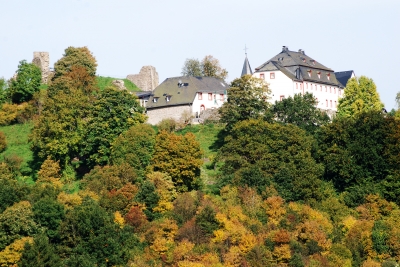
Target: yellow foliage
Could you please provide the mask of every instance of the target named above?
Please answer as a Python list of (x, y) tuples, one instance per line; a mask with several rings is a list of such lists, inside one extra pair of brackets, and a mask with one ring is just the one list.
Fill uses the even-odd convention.
[(186, 260), (178, 262), (177, 266), (180, 267), (204, 267), (204, 265), (200, 263), (193, 262)]
[(255, 236), (251, 233), (246, 233), (248, 234), (243, 235), (240, 240), (238, 245), (241, 252), (246, 253), (250, 251), (257, 243), (257, 240)]
[(286, 210), (284, 206), (284, 201), (281, 197), (277, 196), (273, 196), (268, 198), (264, 201), (266, 212), (268, 216), (270, 222), (277, 225), (283, 216), (284, 215), (286, 214)]
[(153, 251), (159, 254), (159, 255), (164, 254), (174, 246), (174, 239), (177, 233), (178, 229), (178, 227), (175, 221), (170, 219), (165, 219), (155, 226), (157, 228), (152, 228), (151, 231), (153, 231), (153, 241), (151, 246), (150, 247)]
[(24, 117), (24, 113), (29, 113), (29, 107), (30, 109), (29, 103), (25, 102), (18, 105), (16, 104), (9, 104), (7, 103), (3, 104), (0, 110), (0, 125), (8, 125), (13, 122), (18, 121), (23, 117)]
[(241, 266), (242, 257), (242, 255), (240, 250), (237, 246), (233, 246), (228, 250), (230, 251), (223, 256), (224, 260), (224, 266), (231, 267)]
[(160, 172), (154, 172), (147, 175), (147, 178), (154, 183), (157, 192), (160, 197), (157, 207), (154, 208), (154, 211), (162, 213), (173, 209), (173, 205), (172, 201), (177, 197), (177, 192), (171, 177), (168, 174)]
[(223, 201), (224, 206), (228, 207), (237, 205), (239, 202), (238, 194), (238, 190), (237, 188), (233, 186), (228, 185), (221, 188), (220, 193), (220, 195)]
[(82, 202), (82, 198), (77, 194), (68, 194), (64, 192), (61, 192), (58, 196), (57, 198), (58, 202), (59, 202), (64, 205), (66, 209), (71, 209), (76, 206), (81, 204)]
[[(178, 243), (173, 252), (175, 262), (186, 258), (188, 257), (186, 257), (189, 252), (191, 252), (195, 245), (189, 241), (185, 239)], [(178, 265), (179, 267), (179, 264)]]
[(0, 252), (0, 266), (3, 267), (12, 266), (16, 266), (17, 262), (19, 261), (26, 242), (33, 243), (33, 238), (31, 237), (24, 237), (20, 239), (15, 241), (4, 249), (4, 250)]
[(78, 194), (83, 200), (85, 197), (89, 197), (96, 201), (99, 201), (100, 199), (100, 198), (95, 192), (88, 190), (84, 189), (86, 190), (82, 190), (78, 192)]
[(342, 222), (343, 228), (342, 226), (342, 231), (345, 233), (347, 233), (354, 225), (357, 221), (353, 216), (350, 215), (345, 218), (344, 219)]
[(125, 224), (125, 220), (124, 219), (119, 211), (116, 211), (114, 214), (114, 222), (119, 225), (120, 225), (121, 230)]
[(289, 209), (290, 209), (298, 213), (301, 217), (303, 222), (309, 221), (313, 221), (317, 223), (326, 234), (331, 234), (333, 230), (333, 226), (329, 219), (328, 220), (328, 216), (326, 216), (321, 212), (314, 209), (313, 209), (307, 205), (303, 205), (299, 203), (296, 203), (293, 202), (289, 203)]
[(224, 266), (220, 263), (220, 259), (219, 255), (214, 252), (209, 252), (211, 253), (207, 253), (203, 255), (202, 256), (201, 263), (206, 267), (222, 267)]
[(364, 261), (362, 265), (362, 267), (381, 267), (381, 264), (371, 259), (367, 259), (369, 260)]
[(289, 245), (287, 244), (282, 244), (284, 245), (276, 246), (275, 246), (274, 250), (272, 253), (273, 257), (279, 262), (286, 262), (291, 258), (291, 254)]
[(306, 222), (299, 224), (296, 228), (296, 235), (301, 241), (305, 242), (313, 240), (317, 242), (320, 247), (326, 251), (330, 249), (332, 243), (330, 239), (328, 239), (326, 233), (321, 228), (322, 226), (316, 221), (306, 221)]

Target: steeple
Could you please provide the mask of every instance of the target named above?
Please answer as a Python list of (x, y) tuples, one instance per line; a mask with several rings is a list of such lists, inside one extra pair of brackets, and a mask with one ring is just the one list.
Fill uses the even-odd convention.
[(241, 76), (243, 76), (248, 74), (252, 75), (253, 73), (250, 66), (247, 56), (247, 48), (245, 45), (245, 55), (246, 55), (242, 71)]

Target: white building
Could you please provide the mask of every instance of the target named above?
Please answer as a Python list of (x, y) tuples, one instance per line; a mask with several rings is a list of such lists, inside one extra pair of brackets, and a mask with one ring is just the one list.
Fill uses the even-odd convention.
[(318, 102), (317, 107), (332, 114), (336, 112), (339, 98), (343, 96), (344, 85), (338, 81), (334, 71), (310, 57), (306, 55), (305, 51), (300, 49), (299, 52), (289, 51), (288, 47), (283, 46), (282, 51), (263, 64), (256, 68), (254, 73), (251, 73), (251, 69), (246, 56), (245, 63), (243, 68), (242, 75), (247, 74), (251, 74), (255, 77), (263, 79), (268, 83), (271, 90), (271, 102), (274, 103), (288, 97), (292, 97), (296, 94), (309, 92), (313, 94)]
[(230, 86), (223, 81), (214, 77), (202, 77), (183, 76), (179, 77), (168, 78), (156, 88), (154, 90), (150, 96), (146, 104), (148, 119), (148, 123), (153, 124), (157, 124), (162, 120), (168, 118), (179, 120), (184, 112), (190, 112), (193, 116), (198, 118), (204, 110), (211, 109), (216, 109), (222, 106), (222, 104), (227, 100), (227, 90)]

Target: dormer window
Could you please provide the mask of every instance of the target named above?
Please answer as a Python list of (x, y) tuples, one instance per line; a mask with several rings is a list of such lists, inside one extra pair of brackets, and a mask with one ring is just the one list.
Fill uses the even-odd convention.
[(311, 62), (314, 66), (316, 62), (315, 60), (311, 60)]
[(319, 70), (317, 73), (319, 80), (321, 76), (321, 72)]
[(307, 72), (309, 76), (310, 78), (311, 76), (311, 72), (313, 71), (309, 70)]
[(325, 74), (327, 75), (327, 79), (330, 80), (330, 73)]
[(166, 101), (169, 102), (171, 100), (171, 96), (169, 95), (166, 96)]
[(159, 97), (154, 97), (153, 100), (154, 104), (155, 103), (158, 101)]

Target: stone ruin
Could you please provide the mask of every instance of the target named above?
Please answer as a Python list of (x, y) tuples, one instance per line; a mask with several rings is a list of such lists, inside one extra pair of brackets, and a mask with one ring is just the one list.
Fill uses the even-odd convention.
[(143, 91), (151, 91), (155, 89), (159, 84), (159, 79), (158, 74), (155, 67), (151, 66), (143, 66), (140, 71), (139, 74), (131, 74), (126, 77), (126, 79), (127, 79), (134, 83), (137, 87)]
[(122, 90), (127, 90), (127, 88), (126, 88), (123, 80), (119, 80), (118, 78), (118, 80), (114, 80), (112, 81), (112, 85), (114, 85), (117, 89)]
[(42, 83), (47, 84), (47, 83), (49, 79), (50, 70), (49, 65), (49, 53), (47, 52), (34, 52), (32, 63), (39, 67), (41, 69), (42, 75)]

